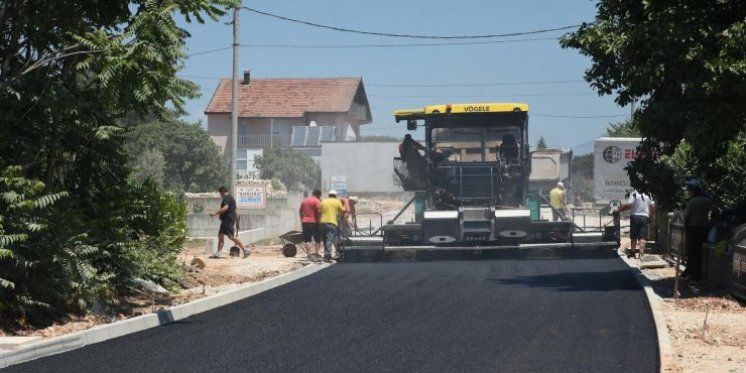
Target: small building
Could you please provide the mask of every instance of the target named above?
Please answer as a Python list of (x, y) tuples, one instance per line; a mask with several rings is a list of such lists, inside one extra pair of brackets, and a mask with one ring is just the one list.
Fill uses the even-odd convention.
[[(321, 154), (321, 142), (343, 142), (356, 141), (360, 136), (360, 126), (372, 122), (371, 111), (362, 78), (277, 78), (253, 79), (246, 70), (239, 86), (238, 109), (238, 144), (237, 167), (239, 174), (251, 177), (254, 171), (253, 158), (264, 150), (276, 146), (289, 146), (305, 152), (318, 161)], [(230, 147), (231, 118), (231, 79), (222, 79), (214, 93), (205, 111), (209, 133), (212, 139), (226, 155), (229, 162), (230, 152), (224, 151)]]
[(338, 143), (323, 143), (322, 148), (322, 155), (320, 163), (322, 176), (321, 187), (325, 190), (331, 189), (344, 190), (346, 194), (384, 193), (399, 193), (403, 191), (399, 180), (394, 171), (394, 158), (399, 156), (398, 146), (400, 142), (372, 142)]

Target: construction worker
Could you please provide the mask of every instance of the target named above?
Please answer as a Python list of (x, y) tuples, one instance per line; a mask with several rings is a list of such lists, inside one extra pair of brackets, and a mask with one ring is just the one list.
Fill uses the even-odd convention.
[(552, 211), (553, 221), (561, 221), (565, 219), (566, 207), (566, 195), (564, 189), (564, 185), (562, 181), (559, 181), (556, 185), (550, 192), (550, 206), (552, 207)]
[(684, 220), (686, 228), (686, 270), (682, 273), (682, 277), (697, 281), (702, 278), (702, 252), (703, 244), (706, 242), (710, 226), (710, 215), (713, 210), (713, 205), (711, 200), (702, 190), (701, 182), (697, 179), (693, 179), (686, 182), (686, 188), (690, 198), (684, 214)]
[(332, 258), (332, 248), (338, 236), (339, 215), (346, 212), (345, 208), (341, 201), (337, 197), (337, 192), (331, 189), (328, 193), (328, 198), (324, 199), (320, 204), (320, 232), (324, 245), (324, 261), (330, 262)]
[(422, 156), (419, 152), (419, 150), (425, 151), (426, 147), (421, 144), (417, 141), (413, 139), (411, 134), (406, 134), (403, 141), (399, 146), (399, 152), (402, 159), (406, 162), (417, 159), (422, 158)]
[(502, 141), (499, 147), (498, 152), (501, 160), (506, 163), (512, 163), (517, 161), (520, 153), (520, 149), (518, 144), (514, 135), (509, 134), (502, 136)]
[[(312, 191), (312, 195), (304, 199), (301, 203), (299, 211), (302, 227), (302, 232), (308, 260), (316, 262), (322, 259), (320, 252), (321, 244), (319, 222), (320, 219), (321, 191), (317, 189)], [(315, 245), (315, 250), (312, 251), (311, 246), (312, 239)]]
[(629, 195), (627, 203), (621, 206), (614, 214), (627, 210), (631, 210), (630, 223), (630, 230), (631, 248), (624, 251), (628, 257), (634, 257), (638, 252), (641, 260), (643, 258), (646, 246), (646, 241), (648, 233), (648, 225), (654, 215), (655, 209), (655, 203), (649, 195), (633, 190)]
[(234, 227), (237, 215), (236, 212), (236, 201), (229, 193), (227, 187), (221, 186), (219, 189), (219, 193), (222, 198), (220, 210), (208, 214), (213, 217), (218, 215), (221, 222), (218, 237), (218, 251), (209, 258), (217, 259), (221, 257), (221, 253), (224, 243), (224, 239), (226, 236), (238, 246), (242, 250), (244, 258), (248, 257), (251, 253), (251, 251), (247, 249), (239, 238)]
[(357, 229), (356, 216), (356, 206), (359, 201), (359, 198), (355, 196), (349, 197), (343, 197), (341, 200), (344, 206), (346, 211), (343, 215), (343, 217), (340, 221), (340, 231), (342, 235), (347, 236), (352, 235), (352, 230)]

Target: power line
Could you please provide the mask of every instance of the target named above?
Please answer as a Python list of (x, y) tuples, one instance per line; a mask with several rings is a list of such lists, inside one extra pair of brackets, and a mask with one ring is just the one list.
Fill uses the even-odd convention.
[[(585, 83), (585, 80), (551, 80), (549, 81), (528, 81), (506, 82), (474, 83), (443, 83), (421, 84), (374, 84), (364, 84), (368, 87), (397, 88), (425, 88), (458, 87), (479, 87), (502, 86), (536, 85), (554, 85), (576, 83)], [(207, 76), (183, 75), (179, 75), (180, 77), (190, 79), (213, 80), (221, 80), (221, 77)]]
[[(621, 117), (625, 117), (628, 115), (610, 115), (588, 116), (562, 115), (548, 114), (533, 113), (529, 112), (529, 115), (544, 117), (557, 118), (585, 119), (595, 119), (608, 118)], [(401, 129), (406, 128), (402, 125), (403, 126), (394, 126), (372, 127), (364, 127), (362, 128), (369, 131), (372, 130), (378, 130)]]
[[(557, 37), (548, 37), (544, 38), (535, 38), (513, 39), (500, 40), (478, 41), (452, 42), (428, 43), (405, 43), (389, 44), (385, 43), (371, 44), (292, 44), (270, 43), (240, 44), (240, 47), (245, 48), (293, 49), (363, 49), (386, 48), (434, 47), (447, 46), (489, 45), (541, 41), (555, 41), (560, 39)], [(213, 49), (188, 54), (188, 57), (196, 56), (214, 53), (230, 49), (232, 47), (225, 47), (221, 48)]]
[(476, 41), (454, 42), (426, 43), (404, 43), (390, 44), (386, 43), (380, 44), (242, 44), (241, 47), (264, 48), (287, 48), (310, 49), (354, 49), (377, 48), (429, 47), (448, 46), (479, 45), (493, 44), (512, 43), (537, 41), (560, 40), (556, 37), (548, 37), (546, 38), (508, 39), (504, 40)]
[(539, 94), (526, 94), (517, 93), (513, 94), (501, 94), (497, 95), (491, 94), (485, 94), (453, 95), (449, 94), (437, 95), (378, 95), (376, 94), (368, 95), (368, 97), (390, 98), (478, 98), (487, 96), (492, 97), (548, 97), (571, 96), (582, 96), (597, 95), (594, 93), (561, 93)]
[(360, 30), (327, 25), (312, 22), (283, 16), (270, 13), (247, 7), (243, 7), (243, 9), (262, 15), (286, 21), (314, 27), (327, 29), (336, 31), (360, 34), (378, 36), (402, 38), (423, 39), (444, 39), (448, 40), (459, 39), (480, 39), (504, 37), (539, 34), (544, 33), (571, 29), (579, 27), (580, 25), (574, 25), (530, 31), (509, 33), (497, 34), (469, 35), (427, 35), (401, 34), (385, 32), (379, 32)]
[(201, 55), (213, 53), (225, 50), (228, 50), (232, 48), (231, 46), (227, 46), (229, 47), (225, 47), (214, 49), (208, 50), (192, 53), (187, 55), (187, 57), (191, 57)]
[(585, 80), (556, 80), (552, 81), (534, 81), (512, 82), (502, 82), (480, 83), (443, 83), (421, 84), (366, 84), (366, 86), (373, 87), (407, 88), (427, 88), (450, 87), (477, 87), (500, 86), (531, 85), (567, 84), (568, 83), (585, 83)]
[(587, 116), (565, 115), (544, 114), (536, 113), (530, 113), (530, 115), (541, 116), (539, 117), (561, 118), (584, 119), (592, 119), (609, 118), (626, 117), (629, 115), (609, 115)]

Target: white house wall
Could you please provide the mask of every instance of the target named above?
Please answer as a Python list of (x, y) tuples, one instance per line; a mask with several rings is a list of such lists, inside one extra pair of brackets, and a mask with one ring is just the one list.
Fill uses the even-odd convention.
[(403, 191), (394, 181), (393, 158), (398, 156), (398, 142), (350, 142), (348, 143), (323, 143), (321, 153), (322, 187), (325, 191), (329, 188), (331, 176), (345, 176), (347, 181), (347, 188), (350, 193), (394, 193)]

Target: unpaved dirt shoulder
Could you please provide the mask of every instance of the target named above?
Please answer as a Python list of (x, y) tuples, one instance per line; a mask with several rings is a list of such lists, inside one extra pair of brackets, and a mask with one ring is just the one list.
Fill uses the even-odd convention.
[[(680, 299), (673, 299), (673, 286), (675, 278), (675, 268), (669, 267), (657, 269), (642, 269), (643, 274), (649, 279), (656, 294), (662, 298), (662, 311), (671, 342), (672, 354), (672, 364), (664, 370), (670, 372), (731, 372), (746, 373), (746, 305), (717, 289), (709, 289), (703, 285), (682, 280), (680, 284)], [(621, 251), (629, 247), (629, 239), (623, 237)], [(639, 266), (639, 260), (632, 259), (632, 265)]]
[[(229, 290), (246, 283), (256, 282), (295, 270), (309, 264), (300, 255), (294, 258), (285, 258), (281, 252), (281, 245), (267, 245), (254, 247), (252, 255), (246, 259), (229, 257), (222, 259), (209, 259), (204, 253), (204, 241), (187, 241), (178, 259), (184, 264), (184, 275), (179, 282), (183, 288), (169, 294), (151, 297), (142, 295), (117, 298), (114, 302), (114, 310), (108, 310), (99, 314), (81, 315), (70, 315), (45, 328), (31, 328), (9, 331), (0, 331), (0, 336), (38, 336), (44, 338), (49, 338), (84, 330), (97, 326), (163, 310), (173, 306)], [(201, 259), (206, 265), (202, 270), (189, 265), (195, 257)]]

